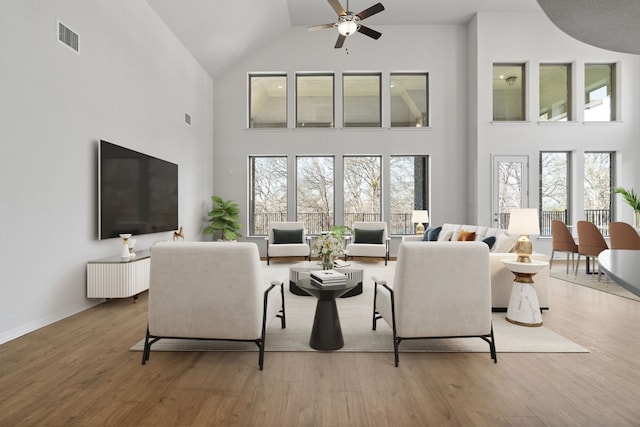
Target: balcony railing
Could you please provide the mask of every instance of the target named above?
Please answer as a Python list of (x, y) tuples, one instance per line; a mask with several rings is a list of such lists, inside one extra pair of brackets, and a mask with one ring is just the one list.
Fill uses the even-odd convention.
[[(316, 235), (330, 230), (334, 223), (332, 213), (320, 213), (312, 212), (310, 213), (298, 213), (297, 220), (303, 222), (307, 234), (312, 235)], [(390, 215), (389, 234), (414, 234), (414, 225), (412, 222), (412, 213), (400, 213)], [(254, 215), (251, 235), (266, 235), (268, 228), (269, 222), (277, 222), (286, 221), (286, 213), (265, 213)], [(358, 221), (381, 221), (381, 217), (380, 213), (345, 213), (345, 225), (352, 228), (353, 222)]]
[[(560, 211), (540, 211), (540, 236), (551, 236), (551, 220), (559, 220), (570, 226), (567, 209)], [(585, 216), (585, 220), (594, 223), (600, 230), (604, 236), (608, 236), (608, 226), (611, 220), (611, 211), (607, 209), (590, 209), (584, 211)], [(508, 229), (509, 221), (509, 213), (501, 213), (499, 216), (499, 220), (500, 228)]]

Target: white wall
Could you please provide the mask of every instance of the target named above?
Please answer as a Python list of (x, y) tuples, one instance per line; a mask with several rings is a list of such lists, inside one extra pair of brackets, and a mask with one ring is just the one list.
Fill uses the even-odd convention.
[[(577, 216), (574, 220), (583, 220), (581, 184), (584, 180), (582, 159), (585, 151), (617, 151), (617, 185), (640, 188), (640, 176), (635, 168), (640, 156), (637, 140), (640, 134), (639, 109), (640, 89), (637, 78), (640, 73), (640, 57), (591, 47), (568, 36), (554, 26), (544, 13), (480, 13), (474, 25), (478, 42), (477, 63), (470, 65), (476, 67), (478, 92), (475, 117), (469, 117), (469, 127), (477, 126), (477, 140), (470, 143), (476, 147), (478, 158), (478, 177), (471, 192), (477, 194), (475, 218), (476, 223), (489, 225), (493, 219), (491, 201), (491, 155), (529, 155), (529, 207), (539, 207), (539, 151), (573, 151), (573, 178), (576, 189), (573, 200), (573, 210)], [(524, 62), (528, 71), (527, 106), (529, 122), (492, 124), (492, 63), (506, 63)], [(539, 95), (538, 70), (540, 63), (569, 63), (573, 65), (575, 79), (572, 99), (576, 112), (574, 123), (537, 123)], [(618, 63), (619, 122), (587, 125), (583, 121), (584, 63)], [(616, 196), (617, 219), (633, 222), (631, 209)], [(534, 240), (534, 250), (551, 254), (550, 238)]]
[[(359, 34), (350, 37), (345, 44), (349, 51), (348, 56), (343, 49), (333, 49), (337, 32), (328, 30), (309, 33), (305, 28), (293, 28), (264, 48), (237, 63), (215, 79), (215, 150), (214, 175), (215, 191), (224, 198), (236, 200), (241, 205), (244, 226), (243, 234), (247, 235), (247, 156), (274, 154), (295, 156), (299, 154), (332, 155), (371, 153), (383, 156), (383, 163), (392, 154), (428, 154), (431, 158), (431, 218), (434, 223), (462, 221), (466, 218), (467, 190), (466, 145), (467, 83), (466, 28), (462, 26), (420, 26), (410, 27), (383, 26), (375, 28), (384, 34), (379, 40), (375, 41)], [(296, 72), (334, 72), (336, 76), (336, 99), (341, 100), (341, 80), (343, 72), (358, 71), (381, 72), (383, 77), (383, 129), (295, 129), (294, 92)], [(429, 73), (432, 111), (430, 129), (389, 129), (388, 95), (389, 73), (397, 71), (425, 71)], [(289, 129), (247, 129), (247, 75), (252, 72), (286, 72), (289, 78), (288, 99)], [(341, 122), (341, 102), (337, 101), (336, 121)], [(261, 247), (262, 256), (266, 254), (263, 239), (255, 239)], [(383, 170), (383, 182), (388, 179), (388, 170)], [(383, 193), (383, 199), (388, 200), (388, 193)]]
[[(179, 164), (179, 223), (185, 227), (187, 239), (196, 240), (201, 238), (203, 204), (212, 192), (213, 84), (211, 79), (143, 0), (58, 0), (54, 1), (4, 0), (0, 4), (0, 52), (2, 59), (0, 74), (0, 168), (2, 175), (0, 182), (2, 238), (0, 248), (0, 344), (100, 302), (86, 299), (86, 261), (119, 254), (120, 242), (115, 239), (97, 241), (97, 141), (102, 139)], [(80, 35), (80, 54), (75, 53), (57, 40), (57, 18)], [(138, 247), (149, 247), (154, 241), (170, 238), (170, 232), (138, 237)], [(184, 124), (184, 113), (192, 115), (192, 127)]]

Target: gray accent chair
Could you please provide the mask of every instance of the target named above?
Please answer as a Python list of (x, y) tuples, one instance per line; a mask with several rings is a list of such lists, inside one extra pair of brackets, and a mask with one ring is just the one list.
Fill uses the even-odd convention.
[(281, 318), (281, 328), (286, 328), (283, 280), (267, 281), (264, 276), (256, 243), (247, 242), (161, 242), (152, 246), (151, 253), (148, 323), (142, 360), (143, 366), (149, 359), (151, 346), (160, 339), (168, 338), (237, 341), (255, 342), (259, 350), (258, 368), (263, 369), (266, 327), (277, 317)]
[(400, 244), (394, 276), (391, 282), (374, 276), (373, 330), (376, 330), (378, 320), (382, 319), (392, 328), (395, 359), (395, 367), (399, 362), (399, 344), (405, 340), (479, 337), (488, 343), (491, 358), (497, 363), (492, 323), (489, 247), (483, 242), (432, 242), (428, 244), (417, 242), (406, 242)]

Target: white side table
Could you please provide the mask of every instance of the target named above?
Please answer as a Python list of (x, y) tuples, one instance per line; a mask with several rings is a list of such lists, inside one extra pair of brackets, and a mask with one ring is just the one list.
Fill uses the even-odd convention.
[(546, 262), (533, 260), (529, 263), (518, 262), (514, 259), (502, 259), (501, 262), (511, 271), (515, 274), (512, 290), (506, 316), (506, 320), (512, 323), (525, 326), (537, 327), (543, 324), (541, 313), (536, 291), (534, 287), (533, 276), (549, 264)]

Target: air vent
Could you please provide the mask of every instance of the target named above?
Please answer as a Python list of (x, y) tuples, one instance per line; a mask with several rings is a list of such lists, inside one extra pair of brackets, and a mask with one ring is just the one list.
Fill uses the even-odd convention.
[(63, 22), (58, 21), (58, 40), (69, 47), (75, 51), (79, 53), (79, 38), (78, 34), (73, 31), (62, 23)]
[(185, 123), (190, 126), (191, 124), (191, 116), (187, 113), (185, 113)]

